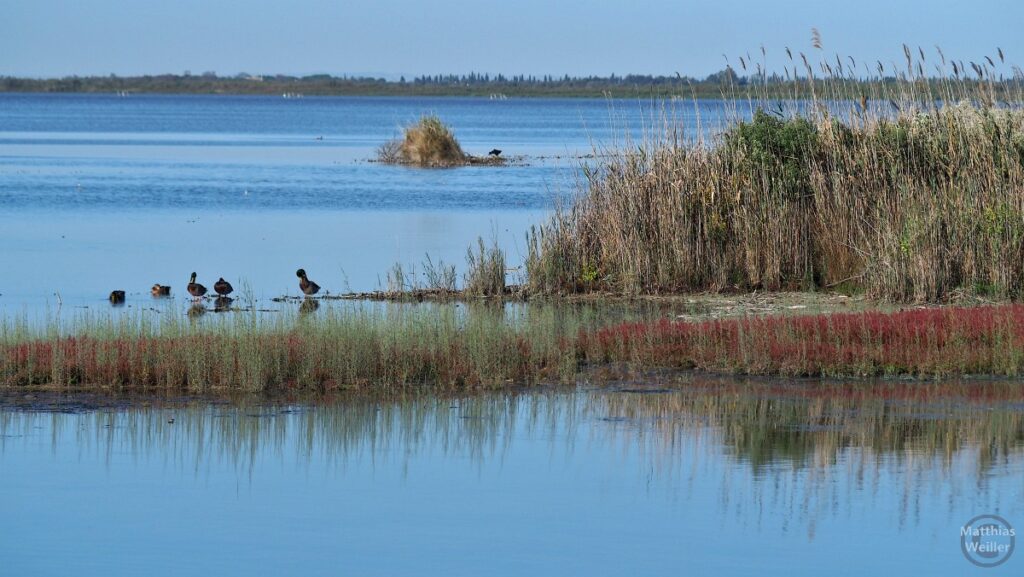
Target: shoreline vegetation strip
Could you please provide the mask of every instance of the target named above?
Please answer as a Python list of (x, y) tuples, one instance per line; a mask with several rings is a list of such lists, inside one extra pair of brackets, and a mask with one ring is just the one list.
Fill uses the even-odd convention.
[(4, 323), (0, 337), (0, 386), (9, 389), (57, 387), (134, 392), (170, 391), (191, 393), (224, 392), (322, 391), (419, 385), (460, 389), (509, 387), (547, 383), (573, 383), (585, 373), (590, 380), (612, 379), (647, 370), (682, 369), (741, 375), (833, 377), (912, 377), (926, 379), (963, 375), (1021, 377), (1024, 364), (1024, 304), (960, 308), (934, 308), (891, 313), (867, 312), (819, 315), (753, 317), (695, 322), (664, 320), (603, 324), (565, 318), (558, 310), (511, 320), (500, 307), (484, 307), (465, 316), (414, 307), (382, 313), (349, 311), (271, 320), (242, 316), (214, 326), (171, 320), (157, 325), (135, 319), (84, 321), (67, 335), (53, 327), (36, 330)]

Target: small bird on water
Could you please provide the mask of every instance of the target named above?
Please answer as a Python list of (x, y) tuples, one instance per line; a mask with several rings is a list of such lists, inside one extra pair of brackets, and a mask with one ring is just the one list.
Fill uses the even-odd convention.
[(221, 296), (226, 296), (232, 292), (233, 292), (233, 288), (231, 284), (222, 277), (214, 284), (214, 289), (217, 294)]
[(110, 293), (109, 298), (110, 302), (115, 305), (119, 305), (125, 303), (125, 291), (121, 290), (115, 290)]
[(196, 280), (197, 275), (196, 272), (192, 272), (189, 284), (187, 285), (187, 289), (188, 293), (196, 299), (200, 298), (207, 293), (207, 288), (201, 284), (197, 283)]
[(313, 295), (320, 291), (320, 287), (314, 282), (309, 280), (304, 269), (297, 269), (296, 274), (300, 280), (299, 285), (300, 290), (307, 296)]
[(500, 149), (492, 149), (488, 154), (488, 155), (496, 157), (500, 156), (502, 152)]
[(158, 297), (163, 296), (169, 296), (170, 294), (171, 287), (167, 285), (162, 285), (158, 283), (153, 285), (151, 289), (151, 294)]

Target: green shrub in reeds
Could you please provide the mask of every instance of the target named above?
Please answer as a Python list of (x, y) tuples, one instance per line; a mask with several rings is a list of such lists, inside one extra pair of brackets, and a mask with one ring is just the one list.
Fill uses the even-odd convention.
[[(824, 79), (816, 78), (809, 65), (803, 78), (812, 100), (786, 103), (771, 101), (755, 81), (746, 89), (755, 114), (748, 120), (735, 120), (709, 142), (684, 140), (678, 133), (602, 155), (596, 166), (586, 166), (576, 200), (528, 236), (527, 280), (531, 292), (550, 293), (602, 290), (629, 294), (698, 291), (844, 287), (895, 301), (938, 300), (962, 291), (1019, 299), (1024, 287), (1024, 113), (1019, 81), (996, 81), (989, 65), (975, 67), (979, 79), (965, 80), (961, 64), (952, 77), (926, 78), (907, 53), (909, 73), (858, 83), (840, 66), (823, 64)], [(865, 95), (860, 102), (842, 101), (853, 85)]]

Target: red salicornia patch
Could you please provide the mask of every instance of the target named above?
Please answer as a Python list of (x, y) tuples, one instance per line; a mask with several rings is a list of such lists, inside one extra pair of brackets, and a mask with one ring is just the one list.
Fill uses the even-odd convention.
[(892, 313), (871, 312), (809, 316), (748, 318), (694, 323), (665, 320), (655, 323), (629, 323), (580, 334), (578, 343), (587, 359), (598, 362), (627, 362), (644, 367), (682, 367), (750, 374), (805, 376), (859, 376), (904, 375), (931, 376), (974, 374), (1018, 376), (1024, 357), (1024, 306), (1018, 305), (965, 308), (933, 308)]

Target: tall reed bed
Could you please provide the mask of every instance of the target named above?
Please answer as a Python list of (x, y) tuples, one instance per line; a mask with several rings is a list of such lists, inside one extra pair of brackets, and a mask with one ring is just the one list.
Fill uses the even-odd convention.
[(941, 56), (932, 75), (927, 75), (925, 52), (906, 49), (906, 70), (881, 66), (860, 73), (855, 60), (824, 60), (815, 68), (805, 55), (793, 56), (785, 71), (798, 100), (773, 100), (779, 85), (767, 82), (761, 64), (746, 85), (728, 85), (723, 92), (757, 110), (750, 119), (737, 112), (715, 137), (690, 139), (671, 126), (663, 136), (608, 152), (584, 169), (576, 199), (528, 236), (527, 280), (534, 293), (605, 291), (630, 294), (699, 291), (842, 287), (895, 301), (936, 301), (964, 292), (1019, 299), (1024, 288), (1024, 118), (1021, 69), (1013, 67), (1014, 78), (1000, 77), (1002, 54), (970, 68)]
[(626, 323), (580, 334), (577, 344), (581, 357), (593, 363), (625, 362), (637, 367), (676, 367), (760, 375), (807, 376), (888, 376), (907, 375), (929, 377), (956, 375), (987, 375), (1020, 376), (1024, 371), (1024, 304), (967, 308), (937, 308), (887, 313), (871, 312), (806, 316), (748, 318), (694, 323), (663, 321), (652, 323)]

